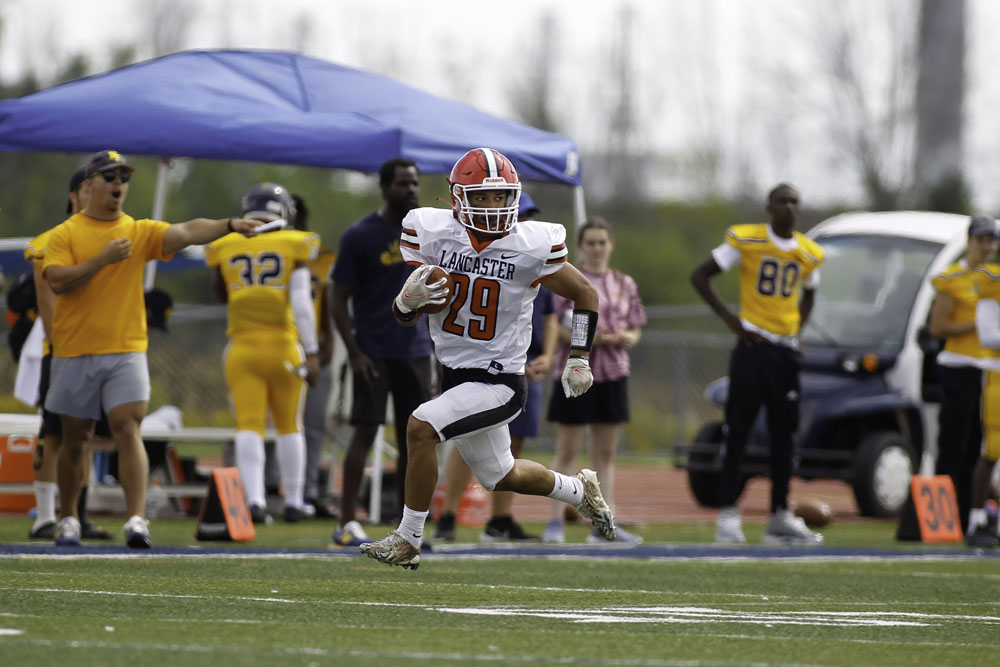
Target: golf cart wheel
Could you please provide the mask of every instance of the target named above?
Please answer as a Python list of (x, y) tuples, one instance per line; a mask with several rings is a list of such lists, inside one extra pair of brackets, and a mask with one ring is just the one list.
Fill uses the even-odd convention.
[(853, 488), (857, 504), (862, 516), (887, 517), (897, 516), (902, 510), (908, 497), (911, 477), (915, 467), (915, 453), (910, 443), (898, 433), (889, 431), (871, 433), (866, 436), (858, 448), (855, 462)]

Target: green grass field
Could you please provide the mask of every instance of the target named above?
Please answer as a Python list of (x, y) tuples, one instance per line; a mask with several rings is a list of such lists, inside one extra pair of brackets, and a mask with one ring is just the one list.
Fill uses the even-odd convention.
[[(979, 557), (964, 549), (930, 559), (745, 559), (705, 558), (682, 560), (584, 557), (426, 557), (416, 572), (386, 566), (358, 557), (316, 555), (264, 557), (233, 549), (234, 557), (125, 557), (51, 558), (50, 554), (0, 557), (0, 662), (4, 665), (227, 665), (424, 664), (803, 665), (993, 665), (1000, 648), (1000, 559)], [(314, 522), (293, 527), (279, 524), (262, 529), (253, 547), (322, 547), (329, 536), (329, 524)], [(844, 525), (833, 541), (839, 545), (888, 547), (885, 521)], [(167, 518), (152, 522), (155, 544), (194, 544), (192, 520)], [(703, 525), (662, 525), (642, 528), (648, 541), (703, 542)], [(30, 522), (23, 519), (0, 519), (0, 542), (21, 542)], [(472, 542), (474, 530), (458, 537)]]

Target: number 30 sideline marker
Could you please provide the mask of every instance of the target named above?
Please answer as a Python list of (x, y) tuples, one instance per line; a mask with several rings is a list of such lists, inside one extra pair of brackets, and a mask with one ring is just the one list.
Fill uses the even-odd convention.
[(917, 540), (928, 543), (962, 542), (960, 517), (953, 483), (949, 475), (938, 475), (932, 476), (914, 475), (911, 479), (910, 499), (907, 500), (897, 533), (897, 540)]

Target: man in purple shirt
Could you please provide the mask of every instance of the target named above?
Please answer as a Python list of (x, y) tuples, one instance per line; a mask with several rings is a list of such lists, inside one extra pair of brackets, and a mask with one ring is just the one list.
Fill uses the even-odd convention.
[(403, 489), (407, 460), (406, 425), (412, 410), (430, 398), (429, 388), (431, 343), (426, 323), (413, 327), (403, 327), (394, 320), (391, 303), (414, 268), (405, 263), (399, 249), (402, 220), (410, 210), (418, 207), (419, 173), (413, 161), (396, 157), (381, 166), (379, 176), (383, 205), (348, 228), (343, 235), (332, 274), (333, 287), (331, 308), (335, 325), (346, 347), (353, 375), (353, 400), (351, 417), (354, 433), (344, 458), (340, 523), (332, 538), (333, 545), (342, 547), (357, 546), (369, 539), (355, 517), (360, 485), (366, 460), (380, 425), (384, 423), (388, 394), (392, 393), (398, 446), (397, 487), (397, 509), (402, 517)]

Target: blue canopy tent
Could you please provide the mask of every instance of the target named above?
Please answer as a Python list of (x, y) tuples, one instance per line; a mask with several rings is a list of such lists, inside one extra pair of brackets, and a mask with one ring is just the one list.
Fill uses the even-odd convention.
[[(493, 146), (509, 157), (525, 180), (575, 185), (576, 218), (584, 217), (579, 152), (573, 140), (424, 92), (389, 78), (291, 52), (214, 50), (183, 52), (77, 80), (20, 98), (0, 100), (0, 150), (35, 152), (93, 152), (112, 147), (128, 154), (262, 162), (349, 169), (374, 173), (385, 160), (402, 155), (414, 160), (423, 173), (446, 173), (466, 150), (479, 146)], [(167, 163), (163, 161), (159, 172), (152, 216), (163, 217)]]

